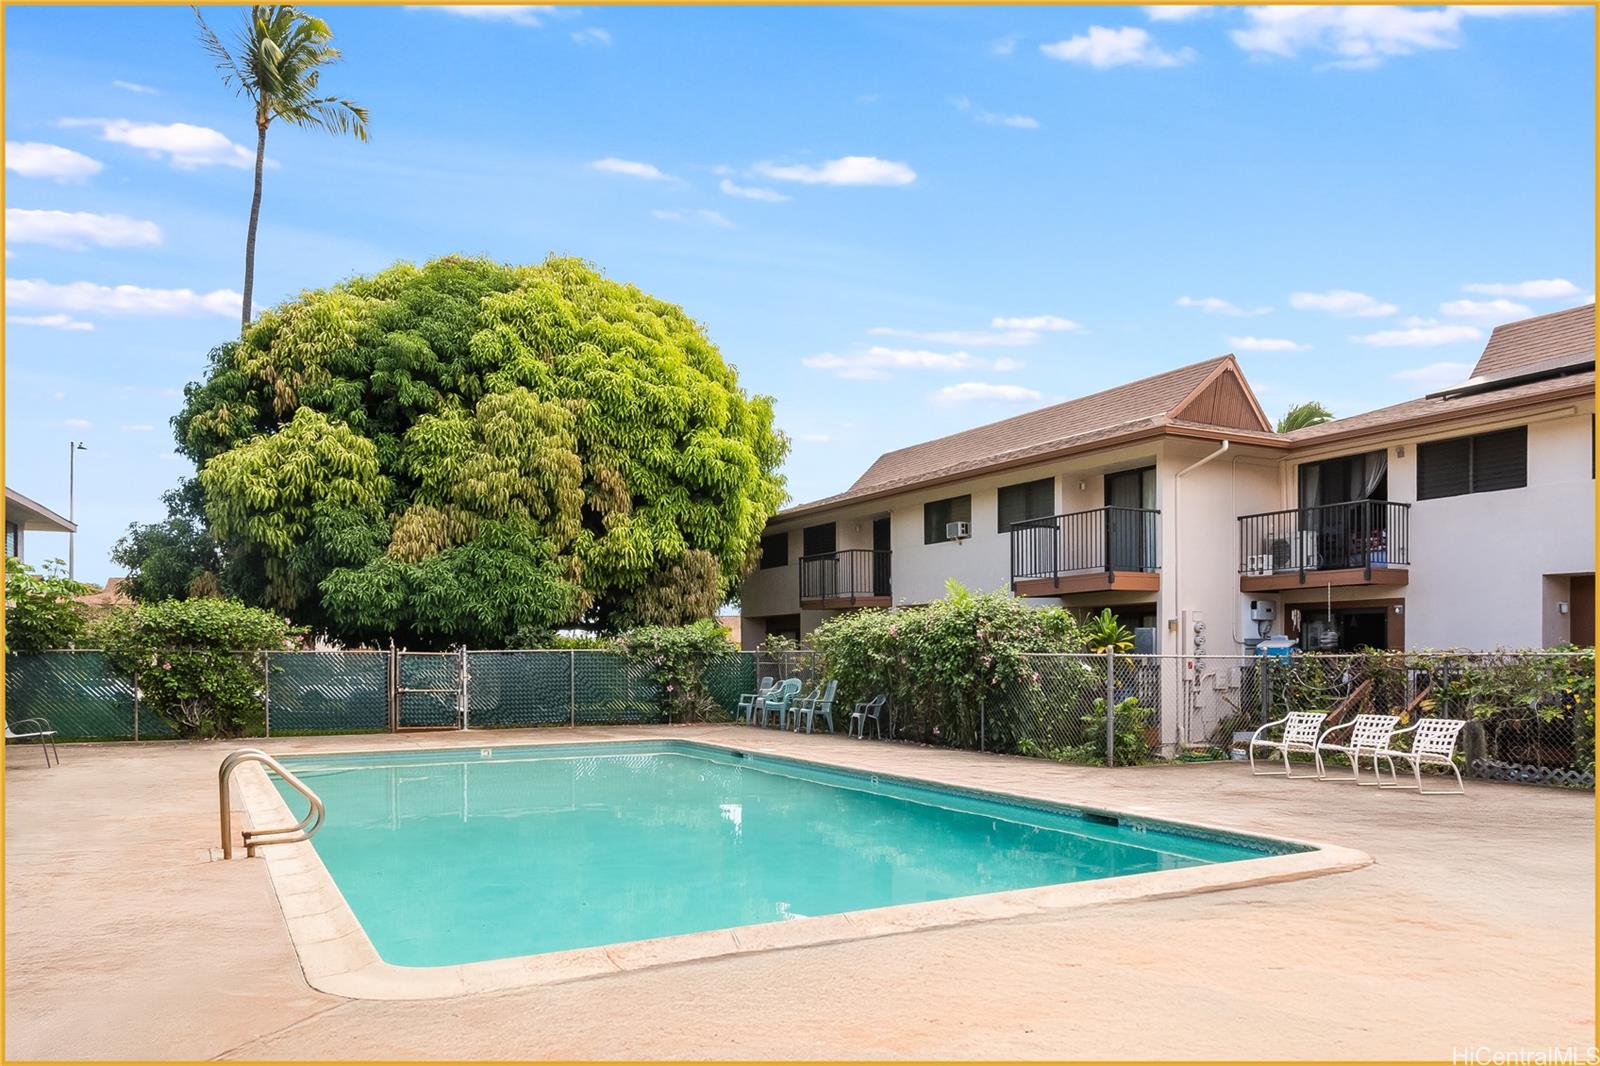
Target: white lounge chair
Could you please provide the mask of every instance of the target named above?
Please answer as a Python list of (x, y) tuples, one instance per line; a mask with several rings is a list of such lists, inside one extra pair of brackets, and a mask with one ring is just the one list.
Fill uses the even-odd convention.
[(51, 766), (51, 759), (53, 754), (55, 763), (59, 766), (60, 759), (54, 740), (56, 733), (45, 718), (35, 717), (6, 723), (4, 735), (6, 742), (34, 739), (38, 741), (45, 757), (47, 767)]
[[(1318, 779), (1327, 779), (1323, 753), (1338, 753), (1349, 758), (1353, 775), (1352, 780), (1358, 785), (1362, 784), (1359, 773), (1359, 758), (1362, 752), (1370, 752), (1387, 746), (1398, 724), (1398, 717), (1389, 715), (1359, 714), (1353, 720), (1332, 726), (1323, 733), (1316, 746), (1315, 759)], [(1333, 741), (1334, 735), (1349, 729), (1349, 736), (1341, 741)]]
[(799, 678), (790, 677), (784, 680), (773, 687), (759, 702), (762, 727), (767, 726), (774, 715), (777, 717), (780, 728), (786, 725), (790, 705), (802, 690), (803, 684)]
[[(1467, 724), (1465, 719), (1424, 718), (1410, 728), (1394, 731), (1390, 743), (1372, 753), (1374, 776), (1378, 775), (1377, 761), (1381, 757), (1390, 765), (1391, 782), (1385, 783), (1379, 778), (1379, 788), (1415, 789), (1422, 795), (1464, 794), (1464, 783), (1453, 757), (1456, 744), (1460, 734)], [(1447, 766), (1456, 775), (1457, 789), (1425, 790), (1422, 786), (1422, 767), (1424, 765)], [(1400, 783), (1394, 767), (1395, 758), (1410, 763), (1415, 783)], [(1393, 738), (1411, 733), (1411, 742), (1408, 749), (1398, 749), (1393, 746)]]
[(870, 720), (874, 725), (876, 736), (882, 740), (881, 715), (886, 702), (886, 697), (880, 693), (869, 700), (858, 702), (850, 718), (847, 735), (855, 735), (860, 739), (864, 739), (864, 730), (866, 721)]
[[(1294, 777), (1289, 759), (1290, 753), (1301, 753), (1315, 756), (1322, 725), (1327, 716), (1327, 712), (1291, 712), (1286, 717), (1267, 722), (1254, 732), (1248, 746), (1248, 755), (1252, 774), (1256, 776), (1277, 776)], [(1256, 753), (1258, 748), (1277, 754), (1283, 759), (1284, 770), (1257, 770)], [(1277, 726), (1283, 726), (1281, 735), (1274, 739), (1267, 739), (1262, 735)], [(1297, 775), (1309, 779), (1317, 774)]]
[(798, 732), (802, 718), (804, 719), (806, 733), (812, 733), (815, 720), (819, 715), (825, 719), (830, 733), (836, 732), (832, 716), (832, 709), (838, 682), (830, 679), (824, 688), (796, 704), (791, 712), (794, 719), (794, 727)]
[(755, 717), (757, 703), (769, 692), (776, 683), (776, 678), (768, 676), (759, 679), (756, 692), (741, 695), (733, 717), (737, 718), (742, 717), (747, 723)]

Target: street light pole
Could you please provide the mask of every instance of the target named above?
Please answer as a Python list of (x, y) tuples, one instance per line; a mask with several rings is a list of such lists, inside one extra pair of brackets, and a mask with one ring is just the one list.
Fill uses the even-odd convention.
[(68, 570), (69, 580), (75, 580), (75, 460), (76, 452), (80, 450), (86, 450), (86, 444), (76, 441), (69, 441), (69, 522), (74, 526), (74, 530), (69, 533), (69, 547)]

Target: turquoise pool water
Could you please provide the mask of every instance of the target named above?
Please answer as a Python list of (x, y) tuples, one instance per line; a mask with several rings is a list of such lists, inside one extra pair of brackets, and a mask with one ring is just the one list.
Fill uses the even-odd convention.
[[(397, 965), (430, 966), (486, 960), (885, 906), (1244, 859), (1297, 848), (1249, 838), (1221, 838), (1172, 826), (1129, 824), (1066, 808), (1049, 808), (680, 742), (665, 742), (286, 758), (282, 761), (323, 797), (328, 818), (312, 843), (383, 959)], [(298, 815), (305, 810), (302, 798), (280, 781), (276, 786)]]

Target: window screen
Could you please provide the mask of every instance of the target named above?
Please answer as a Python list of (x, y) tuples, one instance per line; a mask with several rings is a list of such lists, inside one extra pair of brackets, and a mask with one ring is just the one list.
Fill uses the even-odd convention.
[(783, 532), (761, 537), (760, 546), (761, 550), (760, 569), (768, 569), (782, 567), (788, 565), (788, 532)]
[(1421, 444), (1418, 449), (1418, 499), (1428, 499), (1524, 487), (1527, 483), (1526, 426), (1507, 430)]
[(831, 554), (836, 550), (836, 524), (831, 522), (808, 527), (803, 530), (803, 555), (808, 556)]
[(1046, 478), (1022, 484), (1000, 487), (998, 497), (998, 515), (997, 532), (1008, 533), (1014, 523), (1051, 516), (1054, 508), (1054, 478)]
[(971, 499), (970, 494), (941, 500), (924, 504), (925, 532), (925, 544), (941, 543), (949, 539), (945, 534), (945, 527), (949, 522), (964, 521), (971, 522)]

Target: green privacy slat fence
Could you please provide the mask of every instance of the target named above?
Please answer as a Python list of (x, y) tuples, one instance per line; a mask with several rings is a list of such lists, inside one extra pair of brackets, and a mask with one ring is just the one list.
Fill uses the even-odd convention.
[(754, 692), (756, 684), (756, 670), (755, 655), (747, 653), (719, 656), (709, 661), (704, 674), (705, 683), (712, 698), (723, 712), (731, 718), (735, 714), (741, 694)]
[(45, 717), (61, 737), (69, 739), (134, 739), (136, 704), (134, 684), (112, 670), (103, 653), (96, 651), (62, 651), (27, 655), (10, 655), (6, 661), (6, 721), (16, 722), (33, 717)]
[(460, 657), (458, 653), (424, 653), (400, 652), (398, 656), (400, 689), (398, 714), (401, 727), (439, 727), (460, 724), (458, 702)]
[(268, 721), (272, 735), (341, 734), (385, 731), (389, 729), (387, 695), (389, 655), (382, 651), (274, 652), (266, 656), (270, 667)]
[(474, 727), (496, 728), (570, 724), (573, 716), (573, 686), (576, 656), (587, 652), (554, 650), (550, 651), (488, 651), (468, 653), (469, 691), (469, 722)]
[(591, 650), (575, 658), (575, 702), (572, 719), (578, 724), (625, 724), (665, 722), (655, 685), (644, 666), (619, 653)]

